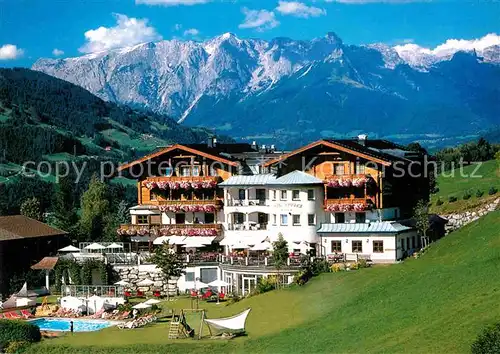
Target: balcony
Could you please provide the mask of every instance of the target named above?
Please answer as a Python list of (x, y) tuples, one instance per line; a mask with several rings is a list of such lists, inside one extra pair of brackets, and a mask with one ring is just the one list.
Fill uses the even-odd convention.
[(148, 182), (179, 182), (177, 183), (184, 182), (213, 182), (217, 183), (221, 180), (219, 176), (165, 176), (161, 176), (159, 177), (149, 177), (144, 180), (143, 183)]
[(118, 230), (118, 234), (121, 235), (136, 236), (134, 235), (155, 237), (162, 236), (180, 235), (181, 236), (217, 236), (221, 234), (222, 228), (222, 224), (171, 224), (149, 225), (122, 224)]
[(343, 175), (328, 175), (325, 179), (325, 183), (327, 187), (336, 188), (354, 187), (359, 188), (363, 188), (368, 185), (374, 184), (375, 180), (369, 175), (361, 174), (347, 174)]
[(265, 230), (269, 229), (267, 223), (263, 223), (261, 224), (252, 222), (248, 222), (246, 223), (242, 223), (228, 224), (227, 226), (227, 230), (230, 231), (259, 231)]
[(335, 212), (361, 211), (371, 210), (374, 207), (370, 199), (364, 198), (341, 198), (337, 199), (326, 199), (324, 203), (324, 211)]

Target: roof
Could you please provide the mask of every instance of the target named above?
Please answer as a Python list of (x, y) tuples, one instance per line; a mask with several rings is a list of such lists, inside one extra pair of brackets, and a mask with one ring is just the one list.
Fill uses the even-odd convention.
[(398, 233), (408, 231), (413, 229), (410, 227), (404, 226), (397, 222), (386, 221), (382, 222), (360, 223), (323, 223), (320, 227), (317, 232), (320, 233)]
[(31, 269), (36, 270), (53, 270), (58, 261), (58, 257), (44, 257), (41, 261), (31, 267)]
[(225, 181), (218, 185), (224, 187), (233, 186), (263, 186), (277, 180), (276, 176), (273, 174), (258, 174), (256, 175), (239, 175), (233, 176), (229, 178)]
[(322, 145), (341, 151), (355, 155), (362, 158), (388, 166), (393, 163), (391, 162), (405, 160), (405, 155), (415, 155), (415, 152), (406, 150), (403, 146), (398, 145), (390, 141), (377, 139), (374, 140), (370, 139), (363, 140), (361, 144), (359, 139), (355, 138), (356, 139), (322, 139), (302, 147), (291, 152), (283, 155), (273, 160), (265, 162), (262, 166), (269, 166), (287, 159), (295, 155), (316, 147)]
[(161, 149), (129, 163), (122, 165), (118, 167), (118, 171), (122, 171), (139, 164), (162, 155), (178, 149), (194, 154), (208, 158), (213, 160), (222, 162), (232, 166), (237, 166), (238, 164), (230, 155), (221, 149), (215, 148), (216, 147), (211, 148), (204, 144), (198, 144), (184, 145), (176, 144)]
[(323, 184), (323, 181), (311, 175), (299, 170), (295, 170), (278, 178), (270, 183), (268, 184), (277, 185), (304, 185)]
[(0, 217), (0, 241), (5, 241), (30, 238), (57, 236), (67, 235), (67, 232), (51, 227), (48, 225), (22, 215), (16, 215), (12, 216), (4, 216)]

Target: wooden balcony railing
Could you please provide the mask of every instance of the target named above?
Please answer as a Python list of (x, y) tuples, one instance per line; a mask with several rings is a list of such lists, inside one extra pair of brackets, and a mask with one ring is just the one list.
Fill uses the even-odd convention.
[(183, 236), (217, 236), (221, 234), (222, 228), (222, 224), (159, 224), (155, 225), (151, 224), (122, 224), (118, 230), (119, 235), (131, 235), (149, 236), (153, 237), (174, 235)]
[(337, 199), (326, 199), (324, 202), (324, 208), (326, 211), (333, 212), (337, 211), (341, 212), (356, 211), (364, 211), (372, 209), (373, 205), (370, 199), (364, 198), (341, 198)]
[(160, 176), (158, 177), (149, 177), (145, 179), (143, 183), (147, 181), (152, 182), (205, 182), (209, 181), (218, 182), (222, 179), (218, 176)]
[(368, 177), (368, 175), (364, 174), (347, 174), (337, 175), (333, 174), (331, 175), (327, 175), (325, 178), (326, 182), (327, 181), (330, 179), (346, 179), (363, 178)]

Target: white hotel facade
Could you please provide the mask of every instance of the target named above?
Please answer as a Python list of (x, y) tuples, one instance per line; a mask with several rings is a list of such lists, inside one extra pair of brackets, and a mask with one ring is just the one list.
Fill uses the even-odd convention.
[[(223, 279), (232, 285), (234, 291), (245, 293), (254, 287), (259, 277), (277, 273), (272, 264), (270, 248), (281, 234), (287, 242), (292, 259), (301, 254), (330, 259), (352, 261), (364, 258), (376, 263), (391, 263), (403, 258), (419, 247), (419, 239), (415, 230), (398, 222), (410, 216), (414, 202), (428, 195), (425, 178), (395, 177), (392, 168), (397, 162), (406, 167), (413, 161), (421, 160), (423, 156), (386, 141), (368, 140), (362, 137), (350, 140), (321, 140), (287, 154), (249, 144), (217, 144), (173, 145), (120, 168), (132, 171), (139, 165), (153, 160), (168, 161), (173, 167), (166, 172), (138, 178), (138, 205), (130, 209), (132, 224), (121, 226), (120, 233), (139, 245), (150, 247), (166, 240), (193, 260), (203, 253), (218, 252), (217, 261), (196, 264), (188, 262), (186, 275), (178, 283), (180, 290), (193, 288), (195, 280), (206, 282), (216, 279)], [(306, 158), (315, 159), (304, 172), (300, 166)], [(298, 268), (291, 263), (285, 272), (291, 278)], [(196, 187), (204, 182), (207, 187)]]

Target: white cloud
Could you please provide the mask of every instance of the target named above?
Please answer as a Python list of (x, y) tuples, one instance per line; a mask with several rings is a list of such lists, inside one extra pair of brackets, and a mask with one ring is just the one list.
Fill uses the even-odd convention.
[(12, 60), (20, 58), (24, 53), (24, 50), (19, 48), (15, 45), (10, 44), (6, 44), (0, 47), (0, 60)]
[(258, 31), (262, 31), (274, 28), (279, 25), (279, 21), (275, 19), (275, 15), (273, 11), (261, 10), (252, 10), (247, 8), (243, 8), (242, 11), (245, 16), (244, 22), (239, 25), (239, 28), (245, 29), (250, 28), (256, 29)]
[(198, 29), (194, 28), (191, 28), (186, 30), (183, 33), (184, 36), (196, 36), (200, 34), (200, 31)]
[(115, 27), (100, 27), (93, 30), (89, 30), (84, 34), (87, 41), (87, 43), (79, 49), (81, 52), (88, 53), (96, 52), (116, 48), (131, 46), (136, 44), (158, 40), (163, 38), (156, 32), (155, 28), (148, 25), (148, 20), (144, 19), (130, 18), (122, 14), (115, 14), (117, 22)]
[(177, 31), (181, 30), (183, 26), (181, 26), (183, 25), (178, 23), (174, 25), (174, 30)]
[(461, 39), (449, 39), (444, 43), (433, 48), (422, 47), (416, 44), (411, 43), (402, 45), (398, 45), (394, 47), (400, 56), (406, 53), (440, 56), (442, 57), (452, 55), (459, 51), (470, 51), (474, 50), (478, 51), (482, 51), (486, 48), (496, 45), (500, 45), (500, 36), (494, 33), (490, 33), (481, 38), (469, 40)]
[(348, 4), (358, 4), (377, 3), (401, 3), (422, 2), (430, 2), (433, 0), (325, 0), (325, 2), (329, 2), (330, 3), (334, 2)]
[(55, 48), (54, 50), (53, 48), (52, 54), (55, 56), (59, 56), (64, 55), (64, 51), (57, 48)]
[(321, 16), (322, 15), (326, 15), (326, 10), (316, 7), (308, 6), (303, 3), (295, 1), (279, 1), (279, 6), (275, 9), (283, 15), (290, 15), (304, 18)]
[(138, 4), (155, 5), (168, 6), (172, 6), (185, 5), (190, 6), (199, 4), (203, 4), (212, 1), (210, 0), (136, 0), (135, 3)]

